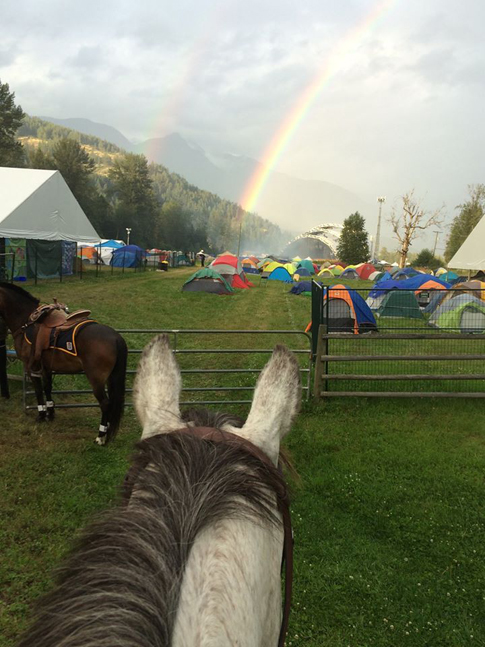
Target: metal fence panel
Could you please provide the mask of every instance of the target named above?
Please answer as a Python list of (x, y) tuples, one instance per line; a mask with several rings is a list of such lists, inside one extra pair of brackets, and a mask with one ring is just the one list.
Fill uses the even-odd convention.
[[(127, 393), (132, 393), (130, 382), (136, 373), (136, 365), (144, 346), (154, 334), (165, 333), (170, 336), (172, 349), (178, 360), (184, 382), (181, 405), (238, 405), (251, 403), (251, 395), (258, 376), (273, 351), (272, 345), (284, 342), (296, 355), (300, 365), (304, 397), (308, 399), (311, 394), (312, 367), (311, 336), (303, 331), (287, 330), (217, 330), (189, 329), (183, 330), (161, 329), (119, 329), (128, 345)], [(62, 384), (58, 389), (54, 383), (53, 396), (64, 398), (69, 395), (86, 397), (93, 394), (85, 384), (79, 384), (79, 376), (68, 376), (76, 383), (72, 386)], [(34, 391), (30, 389), (28, 381), (24, 378), (23, 398), (25, 410), (36, 409), (36, 405), (30, 404)], [(56, 402), (57, 408), (97, 407), (91, 398), (91, 402)], [(65, 383), (69, 378), (57, 374)], [(219, 348), (222, 339), (226, 340), (223, 348)], [(236, 342), (231, 347), (230, 338)], [(133, 403), (127, 402), (128, 407)]]

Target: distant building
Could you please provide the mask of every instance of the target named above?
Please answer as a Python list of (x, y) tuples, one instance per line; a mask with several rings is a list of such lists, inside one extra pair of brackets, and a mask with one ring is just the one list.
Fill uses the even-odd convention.
[(343, 228), (341, 224), (330, 223), (317, 226), (306, 232), (301, 234), (287, 244), (283, 251), (283, 255), (287, 257), (293, 257), (298, 255), (302, 258), (309, 256), (312, 258), (336, 258), (338, 242)]

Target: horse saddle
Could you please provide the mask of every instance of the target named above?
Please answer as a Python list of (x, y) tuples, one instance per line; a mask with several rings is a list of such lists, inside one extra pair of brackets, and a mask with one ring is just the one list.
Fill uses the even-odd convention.
[(43, 351), (56, 346), (56, 341), (59, 333), (72, 330), (80, 323), (91, 321), (89, 317), (92, 311), (88, 310), (80, 310), (76, 311), (71, 314), (67, 315), (67, 306), (56, 301), (52, 304), (38, 306), (30, 316), (24, 327), (24, 334), (26, 339), (31, 345), (31, 351), (29, 363), (29, 369), (32, 374), (39, 375), (41, 371), (42, 365), (41, 359)]

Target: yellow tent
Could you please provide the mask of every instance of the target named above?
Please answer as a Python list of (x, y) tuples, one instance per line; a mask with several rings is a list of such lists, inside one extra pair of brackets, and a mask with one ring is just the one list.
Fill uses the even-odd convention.
[(334, 266), (336, 267), (331, 268), (331, 271), (334, 276), (339, 276), (341, 275), (343, 271), (343, 267), (339, 265)]
[(295, 265), (292, 263), (285, 263), (284, 266), (292, 277), (294, 273), (295, 273), (296, 269)]
[(275, 268), (284, 266), (283, 265), (283, 264), (276, 261), (272, 261), (267, 264), (268, 265), (263, 265), (263, 268), (262, 268), (265, 273), (269, 273), (273, 271)]

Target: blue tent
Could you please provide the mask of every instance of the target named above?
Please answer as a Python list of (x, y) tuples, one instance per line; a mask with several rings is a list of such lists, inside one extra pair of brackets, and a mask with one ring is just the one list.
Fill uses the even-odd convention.
[(453, 284), (459, 281), (460, 279), (459, 275), (454, 272), (450, 270), (445, 273), (442, 274), (438, 277), (443, 281), (445, 281), (451, 284)]
[(293, 282), (292, 278), (287, 269), (283, 267), (277, 267), (267, 276), (268, 280), (277, 280), (289, 283)]
[(127, 268), (140, 267), (146, 255), (145, 250), (135, 245), (131, 245), (127, 246), (124, 246), (114, 250), (112, 254), (110, 264), (116, 267), (125, 267)]
[(359, 280), (360, 278), (357, 272), (354, 268), (349, 268), (344, 270), (341, 274), (339, 278), (342, 279), (352, 279)]
[(417, 271), (413, 268), (411, 267), (407, 267), (397, 271), (393, 276), (393, 279), (398, 280), (402, 280), (416, 276), (420, 274), (421, 273)]
[(322, 323), (328, 323), (328, 332), (341, 332), (358, 334), (368, 332), (377, 331), (377, 326), (375, 318), (371, 310), (362, 297), (357, 291), (341, 284), (324, 288), (323, 301), (324, 299), (323, 318)]
[(438, 277), (426, 274), (418, 274), (418, 275), (407, 279), (401, 280), (390, 279), (385, 281), (380, 281), (375, 284), (369, 295), (370, 297), (375, 298), (393, 289), (400, 289), (414, 291), (418, 290), (421, 286), (429, 281), (436, 283), (448, 289), (451, 287), (450, 284), (442, 280)]
[(302, 266), (301, 266), (294, 272), (300, 276), (307, 277), (312, 275), (312, 273), (306, 268)]

